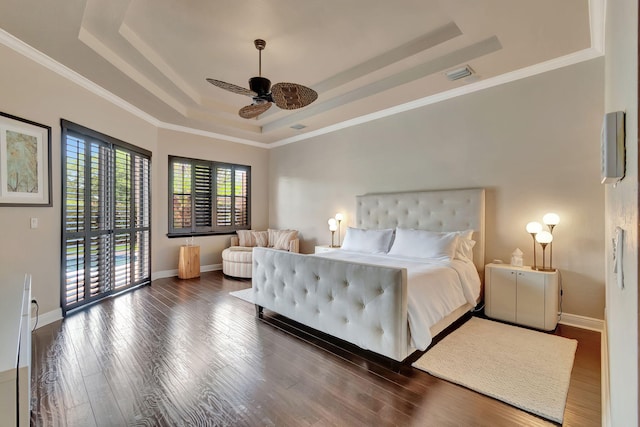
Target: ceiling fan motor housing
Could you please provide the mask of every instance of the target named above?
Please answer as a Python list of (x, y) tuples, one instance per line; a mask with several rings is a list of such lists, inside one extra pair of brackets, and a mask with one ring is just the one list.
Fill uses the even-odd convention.
[(270, 93), (271, 83), (269, 79), (262, 77), (253, 77), (249, 79), (249, 86), (252, 91), (256, 93), (258, 98), (264, 98), (271, 94)]

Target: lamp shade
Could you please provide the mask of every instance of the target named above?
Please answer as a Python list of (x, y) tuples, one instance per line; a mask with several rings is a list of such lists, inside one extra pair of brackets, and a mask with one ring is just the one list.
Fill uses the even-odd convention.
[(543, 216), (543, 221), (545, 225), (550, 225), (554, 226), (558, 224), (559, 224), (560, 219), (558, 215), (554, 213), (548, 213)]
[(329, 224), (329, 230), (332, 231), (336, 231), (338, 228), (337, 224), (335, 223), (331, 223), (333, 224)]
[(540, 223), (536, 222), (529, 222), (526, 226), (526, 231), (529, 233), (534, 234), (538, 233), (542, 231), (542, 226)]
[(336, 219), (334, 218), (330, 218), (328, 221), (328, 225), (331, 226), (336, 226)]
[(344, 218), (343, 214), (341, 213), (336, 213), (335, 218), (338, 221), (342, 221)]
[(551, 243), (553, 239), (553, 235), (550, 232), (546, 231), (542, 231), (538, 233), (537, 233), (535, 238), (538, 243), (542, 244), (546, 244)]

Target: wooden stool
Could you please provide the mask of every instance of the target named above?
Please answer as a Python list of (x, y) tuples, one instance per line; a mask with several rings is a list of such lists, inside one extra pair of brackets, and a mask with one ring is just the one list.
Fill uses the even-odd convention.
[(178, 277), (181, 279), (188, 279), (198, 277), (200, 277), (200, 246), (184, 245), (180, 247), (178, 271)]

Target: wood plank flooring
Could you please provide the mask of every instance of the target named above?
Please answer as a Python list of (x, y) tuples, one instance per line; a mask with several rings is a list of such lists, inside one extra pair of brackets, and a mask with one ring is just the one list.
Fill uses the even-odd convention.
[[(250, 282), (227, 279), (219, 272), (210, 272), (192, 280), (160, 279), (153, 284), (102, 302), (37, 330), (33, 338), (32, 403), (32, 426), (53, 426), (340, 426), (544, 426), (552, 423), (472, 391), (436, 378), (408, 366), (396, 373), (378, 364), (374, 358), (350, 346), (344, 346), (266, 311), (264, 321), (255, 317), (254, 306), (229, 295), (230, 291), (250, 287)], [(601, 420), (600, 387), (600, 334), (560, 325), (555, 333), (579, 340), (564, 419), (567, 426), (598, 426)]]

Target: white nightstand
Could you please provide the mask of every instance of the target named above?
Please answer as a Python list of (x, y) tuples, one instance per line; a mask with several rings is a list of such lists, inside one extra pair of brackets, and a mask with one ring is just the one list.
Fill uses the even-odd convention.
[(328, 245), (319, 245), (315, 247), (314, 253), (316, 254), (329, 252), (340, 249), (340, 247), (332, 247)]
[(530, 267), (516, 267), (506, 264), (488, 264), (485, 268), (485, 314), (489, 317), (510, 322), (545, 330), (554, 330), (558, 320), (558, 302), (559, 298), (558, 271), (548, 272), (534, 270)]

